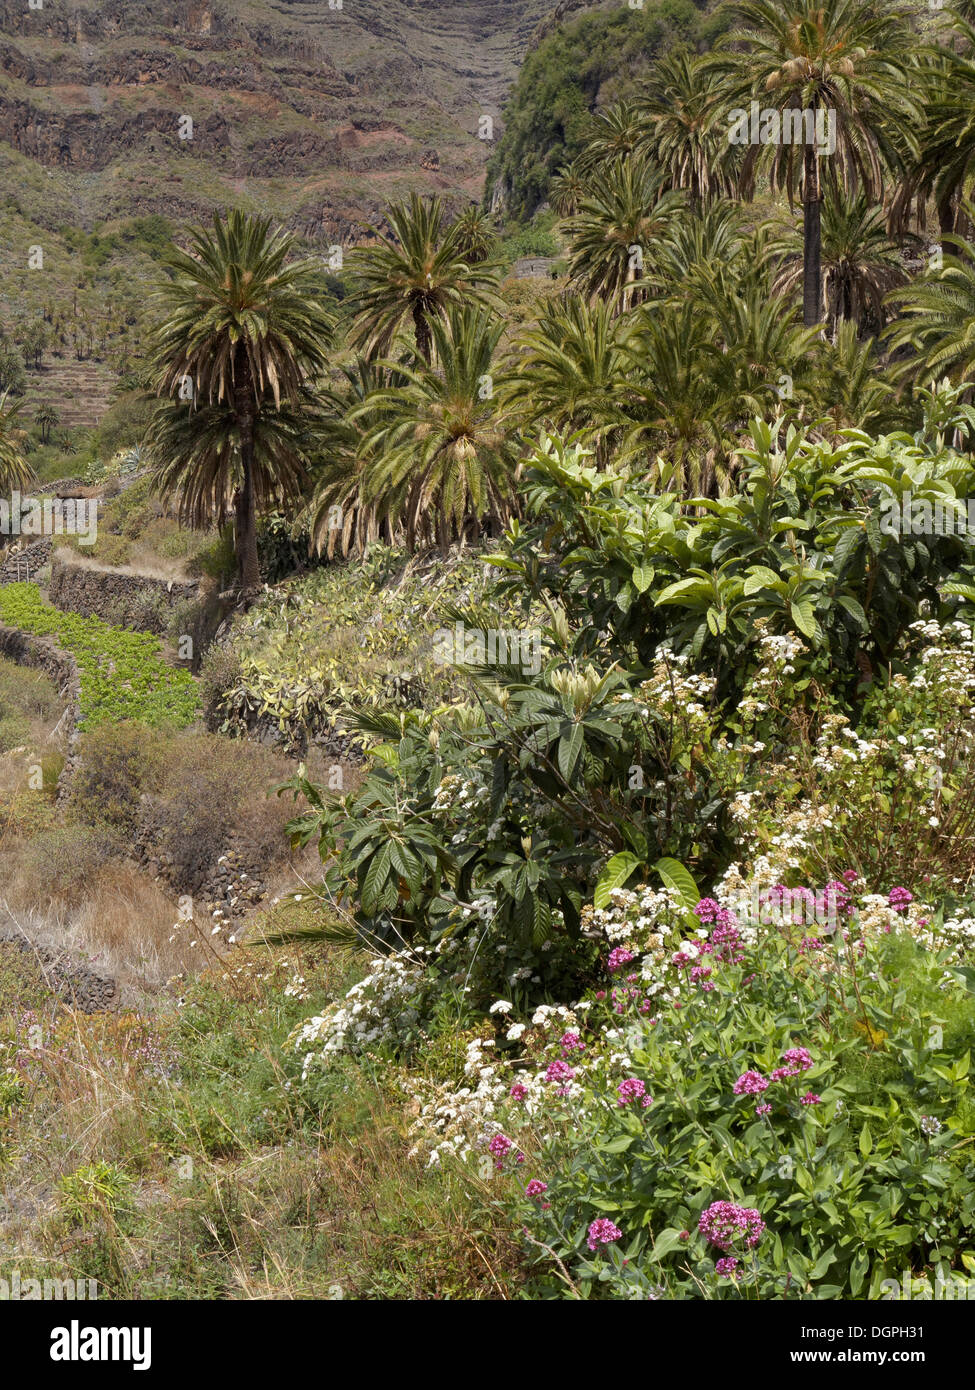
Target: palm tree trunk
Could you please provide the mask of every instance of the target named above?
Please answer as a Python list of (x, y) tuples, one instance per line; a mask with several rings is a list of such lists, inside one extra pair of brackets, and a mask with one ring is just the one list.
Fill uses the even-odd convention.
[(816, 326), (822, 319), (821, 223), (821, 194), (817, 150), (814, 144), (806, 144), (804, 148), (803, 205), (804, 268), (803, 291), (803, 306), (804, 324), (807, 328)]
[(250, 367), (242, 353), (238, 359), (234, 390), (235, 404), (241, 457), (242, 483), (235, 497), (235, 533), (239, 584), (245, 590), (259, 587), (261, 580), (257, 547), (254, 483), (254, 450), (255, 412)]
[(429, 366), (431, 358), (431, 336), (428, 322), (421, 306), (417, 303), (413, 310), (413, 317), (417, 350), (424, 362)]

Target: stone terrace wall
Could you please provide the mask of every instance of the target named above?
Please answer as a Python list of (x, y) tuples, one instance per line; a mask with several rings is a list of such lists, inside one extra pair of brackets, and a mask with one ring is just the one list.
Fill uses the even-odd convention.
[(42, 669), (56, 685), (60, 696), (67, 703), (66, 721), (73, 730), (80, 719), (80, 677), (74, 657), (51, 640), (0, 624), (0, 657), (23, 665)]
[(117, 626), (131, 626), (158, 636), (165, 633), (174, 610), (180, 603), (197, 601), (201, 595), (199, 583), (181, 583), (74, 564), (55, 554), (48, 591), (50, 601), (63, 611), (73, 611), (85, 616), (96, 616)]

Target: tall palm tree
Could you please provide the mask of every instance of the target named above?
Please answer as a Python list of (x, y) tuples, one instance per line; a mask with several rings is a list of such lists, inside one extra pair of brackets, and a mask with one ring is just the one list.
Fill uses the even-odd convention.
[(559, 217), (569, 217), (575, 214), (587, 190), (587, 181), (577, 161), (560, 168), (549, 185), (549, 202)]
[(391, 203), (385, 214), (393, 235), (388, 236), (372, 227), (379, 244), (360, 248), (349, 258), (356, 283), (350, 301), (353, 316), (349, 334), (349, 345), (363, 349), (369, 357), (386, 355), (395, 337), (409, 321), (413, 326), (418, 356), (429, 364), (433, 345), (433, 324), (444, 321), (450, 309), (467, 304), (494, 305), (491, 289), (497, 278), (490, 265), (469, 262), (463, 254), (463, 224), (448, 225), (445, 205), (439, 197), (424, 199), (413, 193), (408, 202)]
[(27, 486), (33, 480), (33, 471), (24, 454), (25, 432), (17, 423), (17, 417), (21, 408), (21, 402), (12, 402), (8, 405), (8, 396), (5, 391), (0, 397), (0, 488), (5, 490)]
[[(946, 255), (941, 269), (933, 272), (890, 295), (890, 303), (899, 309), (899, 316), (891, 325), (886, 336), (891, 350), (910, 349), (910, 355), (903, 362), (902, 373), (923, 380), (948, 377), (955, 382), (965, 382), (975, 376), (975, 244), (958, 235), (948, 235), (943, 239), (959, 253)], [(964, 203), (961, 209), (970, 222), (975, 223), (975, 210), (971, 203)]]
[(492, 216), (476, 203), (470, 203), (454, 222), (459, 253), (469, 265), (482, 265), (490, 259), (497, 242), (497, 230)]
[[(834, 176), (848, 188), (862, 188), (870, 201), (878, 201), (884, 183), (884, 164), (897, 165), (900, 155), (892, 130), (916, 150), (915, 132), (923, 120), (919, 97), (909, 81), (913, 34), (896, 0), (738, 0), (734, 7), (739, 23), (712, 64), (723, 80), (726, 101), (738, 111), (755, 106), (788, 120), (791, 141), (745, 144), (740, 187), (750, 197), (758, 170), (767, 170), (772, 190), (785, 189), (791, 201), (799, 188), (803, 207), (803, 317), (807, 327), (820, 323), (822, 313), (821, 230), (822, 162), (829, 161)], [(828, 142), (824, 150), (802, 123), (805, 111), (812, 123), (819, 119)], [(775, 122), (769, 119), (765, 133), (773, 136)], [(828, 150), (835, 137), (835, 152)]]
[(60, 424), (61, 417), (59, 412), (52, 402), (44, 402), (35, 413), (35, 423), (40, 427), (42, 444), (46, 444), (49, 440), (52, 430)]
[(606, 161), (623, 159), (637, 148), (643, 136), (643, 119), (636, 102), (623, 101), (594, 116), (586, 145), (575, 161), (582, 174), (590, 173)]
[[(831, 181), (827, 184), (822, 211), (822, 257), (827, 322), (835, 331), (842, 321), (852, 321), (859, 331), (868, 326), (879, 332), (886, 322), (884, 296), (908, 279), (900, 244), (888, 235), (882, 207), (870, 205), (864, 192), (851, 193)], [(801, 231), (790, 226), (773, 241), (770, 251), (780, 264), (772, 283), (775, 293), (791, 293), (802, 281), (804, 260)]]
[(349, 417), (368, 416), (374, 423), (362, 445), (366, 460), (361, 489), (363, 500), (381, 513), (402, 522), (410, 549), (431, 528), (443, 549), (453, 537), (463, 539), (467, 525), (478, 531), (484, 517), (499, 525), (509, 516), (514, 500), (513, 479), (517, 461), (516, 440), (502, 418), (493, 362), (503, 324), (482, 310), (468, 307), (449, 311), (447, 321), (434, 320), (430, 327), (438, 368), (420, 361), (415, 368), (398, 367), (405, 381), (369, 394)]
[(666, 171), (672, 188), (686, 190), (694, 207), (717, 196), (730, 196), (736, 188), (741, 152), (737, 146), (729, 144), (726, 125), (719, 119), (724, 113), (705, 59), (682, 50), (673, 50), (656, 61), (645, 96), (636, 108), (643, 126), (636, 150), (651, 154), (654, 161)]
[(585, 294), (616, 302), (618, 310), (625, 310), (642, 297), (641, 285), (650, 267), (656, 242), (664, 235), (684, 201), (682, 195), (667, 188), (666, 176), (644, 157), (632, 156), (616, 159), (590, 177), (588, 189), (575, 216), (565, 223), (570, 239), (569, 275), (571, 282)]
[(213, 229), (191, 231), (189, 251), (174, 250), (167, 259), (171, 275), (154, 293), (158, 316), (151, 347), (157, 394), (165, 398), (157, 411), (151, 437), (156, 487), (176, 492), (181, 515), (194, 526), (222, 520), (233, 504), (239, 585), (247, 591), (260, 584), (255, 510), (272, 498), (294, 496), (304, 472), (304, 452), (298, 409), (309, 409), (308, 382), (326, 368), (332, 326), (324, 306), (326, 289), (320, 264), (310, 260), (288, 261), (296, 245), (293, 235), (271, 230), (271, 219), (252, 217), (236, 210), (214, 217)]

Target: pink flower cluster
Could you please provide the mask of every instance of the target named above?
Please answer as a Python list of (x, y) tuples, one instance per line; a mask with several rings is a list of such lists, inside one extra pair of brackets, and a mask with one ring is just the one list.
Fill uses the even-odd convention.
[(766, 1228), (760, 1214), (756, 1209), (746, 1208), (728, 1201), (719, 1201), (711, 1204), (701, 1215), (698, 1226), (699, 1232), (704, 1235), (708, 1243), (724, 1251), (730, 1250), (736, 1241), (743, 1240), (746, 1247), (753, 1248), (758, 1245)]
[(652, 1103), (652, 1097), (646, 1093), (644, 1082), (638, 1078), (627, 1078), (617, 1086), (618, 1096), (617, 1106), (623, 1107), (635, 1100), (641, 1100), (642, 1108), (648, 1108)]
[[(749, 1070), (741, 1074), (734, 1083), (732, 1092), (736, 1095), (757, 1095), (767, 1090), (771, 1083), (779, 1082), (807, 1071), (813, 1066), (813, 1060), (808, 1050), (802, 1047), (789, 1049), (780, 1055), (784, 1065), (774, 1069), (767, 1079), (757, 1070)], [(756, 1114), (768, 1114), (771, 1110), (771, 1105), (763, 1104), (756, 1109)], [(807, 1104), (819, 1103), (819, 1096), (809, 1099), (804, 1097), (802, 1103)], [(813, 1092), (808, 1092), (806, 1097), (813, 1097)]]
[(610, 973), (614, 973), (622, 968), (636, 957), (634, 954), (627, 946), (617, 946), (610, 952), (608, 960), (608, 968)]
[(782, 1054), (782, 1060), (786, 1065), (773, 1070), (770, 1076), (771, 1081), (780, 1081), (789, 1077), (797, 1075), (813, 1067), (813, 1059), (806, 1048), (792, 1048)]
[(564, 1060), (554, 1059), (547, 1067), (545, 1077), (546, 1082), (558, 1082), (557, 1095), (569, 1095), (569, 1084), (575, 1076), (575, 1072)]
[(739, 1261), (735, 1258), (726, 1256), (716, 1261), (715, 1270), (718, 1275), (724, 1277), (732, 1277), (736, 1279), (741, 1279), (741, 1273), (738, 1269), (738, 1265)]
[(562, 1036), (559, 1042), (563, 1057), (569, 1056), (572, 1052), (577, 1051), (581, 1052), (585, 1050), (585, 1045), (581, 1040), (579, 1034), (573, 1031), (566, 1031)]
[(913, 899), (913, 894), (906, 888), (902, 886), (896, 886), (890, 890), (888, 897), (888, 902), (890, 907), (896, 911), (904, 911)]
[(597, 1218), (590, 1225), (588, 1229), (587, 1243), (590, 1251), (595, 1252), (599, 1246), (606, 1245), (622, 1238), (622, 1232), (609, 1218)]
[(770, 1082), (758, 1072), (750, 1069), (743, 1074), (734, 1082), (733, 1091), (735, 1095), (750, 1094), (759, 1094), (767, 1089)]
[(527, 1184), (525, 1190), (527, 1196), (532, 1198), (541, 1196), (547, 1191), (548, 1185), (544, 1182), (538, 1179), (533, 1178)]

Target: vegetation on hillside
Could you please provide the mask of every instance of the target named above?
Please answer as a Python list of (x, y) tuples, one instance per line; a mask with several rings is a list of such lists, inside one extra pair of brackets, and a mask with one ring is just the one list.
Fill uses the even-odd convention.
[[(556, 278), (503, 283), (512, 243), (477, 209), (454, 216), (439, 199), (396, 198), (373, 242), (347, 257), (338, 305), (325, 272), (265, 220), (229, 212), (172, 259), (151, 338), (158, 402), (143, 461), (161, 504), (203, 531), (234, 519), (240, 610), (195, 679), (165, 665), (158, 642), (50, 608), (31, 585), (0, 587), (0, 619), (64, 642), (81, 664), (84, 740), (64, 823), (52, 803), (58, 767), (10, 799), (21, 893), (40, 857), (86, 863), (106, 921), (121, 839), (153, 832), (196, 883), (236, 822), (292, 847), (300, 875), (235, 932), (179, 917), (165, 942), (181, 962), (177, 1002), (157, 1014), (67, 1027), (52, 1006), (44, 1049), (16, 1010), (2, 1027), (15, 1066), (0, 1095), (0, 1146), (45, 1154), (49, 1193), (26, 1248), (97, 1276), (111, 1295), (660, 1299), (883, 1299), (944, 1279), (968, 1296), (974, 1271), (975, 1114), (970, 1073), (975, 1027), (975, 631), (972, 126), (965, 113), (975, 34), (963, 14), (932, 15), (924, 43), (894, 0), (746, 0), (705, 20), (693, 9), (598, 12), (563, 30), (529, 63), (510, 127), (526, 209), (548, 189)], [(729, 114), (751, 106), (841, 111), (835, 146), (729, 142)], [(0, 674), (18, 715), (0, 734), (8, 761), (32, 756), (52, 717), (49, 688)], [(666, 27), (715, 44), (675, 48), (608, 106), (609, 62), (639, 36), (649, 59)], [(152, 528), (146, 482), (115, 500), (118, 538)], [(188, 725), (203, 713), (211, 732), (184, 731), (169, 754), (153, 726)], [(1, 455), (11, 475), (25, 464), (14, 425)], [(173, 904), (140, 887), (157, 927)], [(262, 815), (253, 788), (278, 793)]]

